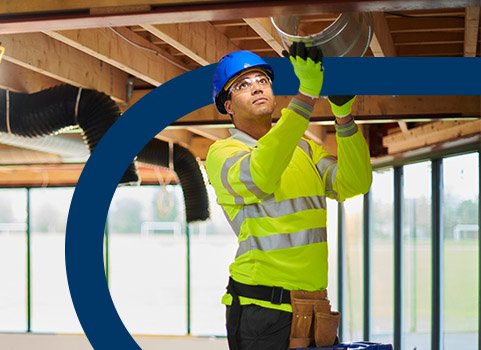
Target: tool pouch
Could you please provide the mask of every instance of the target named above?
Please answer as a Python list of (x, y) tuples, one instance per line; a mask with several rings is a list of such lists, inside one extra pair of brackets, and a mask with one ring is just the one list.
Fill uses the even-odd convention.
[[(327, 310), (325, 305), (315, 305), (314, 314), (315, 312), (314, 325), (314, 334), (315, 342), (317, 347), (331, 346), (335, 343), (337, 334), (338, 327), (340, 319), (340, 313), (336, 312), (330, 311), (330, 304)], [(330, 303), (327, 301), (328, 305)]]
[(313, 337), (313, 330), (314, 304), (310, 300), (306, 300), (294, 298), (291, 297), (291, 304), (293, 309), (289, 348), (304, 348), (309, 346)]
[(292, 319), (289, 348), (305, 348), (315, 344), (318, 346), (324, 346), (333, 345), (336, 339), (340, 315), (338, 312), (331, 312), (331, 308), (326, 291), (317, 291), (313, 292), (301, 291), (291, 291)]

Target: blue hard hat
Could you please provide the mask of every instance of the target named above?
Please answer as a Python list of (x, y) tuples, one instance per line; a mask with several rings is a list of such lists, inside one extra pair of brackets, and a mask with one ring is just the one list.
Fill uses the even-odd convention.
[(221, 58), (217, 65), (213, 78), (213, 99), (217, 109), (220, 113), (227, 114), (227, 112), (223, 106), (228, 94), (223, 90), (227, 83), (244, 71), (253, 68), (259, 68), (266, 72), (266, 73), (273, 81), (274, 77), (274, 73), (272, 67), (268, 64), (259, 56), (249, 51), (242, 50), (230, 53)]

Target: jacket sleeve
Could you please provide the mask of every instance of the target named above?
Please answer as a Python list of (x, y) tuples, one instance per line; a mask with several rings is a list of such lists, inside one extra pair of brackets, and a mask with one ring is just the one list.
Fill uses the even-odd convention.
[(259, 139), (256, 147), (250, 148), (238, 140), (228, 139), (215, 142), (210, 148), (206, 160), (207, 175), (216, 192), (219, 204), (246, 204), (255, 203), (273, 193), (279, 185), (282, 174), (291, 160), (294, 151), (302, 136), (307, 128), (312, 111), (312, 107), (297, 99), (293, 98), (288, 107), (281, 110), (281, 117), (274, 127), (265, 135)]
[(330, 198), (342, 201), (346, 199), (360, 194), (364, 194), (368, 192), (372, 182), (372, 170), (369, 151), (367, 144), (361, 132), (353, 120), (352, 122), (342, 125), (336, 125), (336, 136), (338, 157), (336, 158), (328, 153), (321, 147), (319, 147), (320, 151), (314, 152), (314, 161), (319, 172), (326, 186), (326, 195)]

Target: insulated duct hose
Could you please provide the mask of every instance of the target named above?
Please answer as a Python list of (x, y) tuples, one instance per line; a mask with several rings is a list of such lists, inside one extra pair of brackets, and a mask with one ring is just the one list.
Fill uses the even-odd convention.
[[(82, 129), (84, 142), (85, 141), (91, 153), (102, 137), (119, 117), (121, 113), (116, 103), (107, 95), (98, 91), (87, 89), (82, 89), (69, 85), (60, 85), (31, 94), (17, 93), (0, 89), (0, 131), (19, 136), (32, 137), (47, 136), (66, 128), (78, 125)], [(186, 210), (187, 222), (205, 220), (209, 217), (207, 193), (202, 175), (194, 156), (185, 148), (175, 145), (173, 164), (183, 190)], [(155, 139), (147, 144), (137, 157), (138, 161), (160, 166), (168, 166), (169, 150), (168, 143)], [(134, 162), (132, 162), (127, 169), (119, 183), (122, 184), (138, 182), (139, 180)]]
[[(0, 131), (26, 137), (36, 137), (50, 135), (62, 129), (78, 125), (83, 130), (83, 137), (91, 153), (101, 138), (120, 115), (120, 110), (113, 100), (106, 94), (92, 90), (85, 90), (69, 85), (60, 85), (55, 87), (40, 91), (32, 94), (16, 93), (5, 90), (0, 90)], [(139, 182), (135, 164), (131, 163), (120, 181), (121, 184)]]
[[(173, 163), (175, 171), (179, 177), (185, 200), (185, 206), (187, 222), (199, 220), (205, 220), (209, 217), (208, 204), (208, 197), (206, 187), (196, 159), (190, 151), (179, 145), (173, 144)], [(152, 139), (138, 155), (137, 160), (146, 163), (159, 165), (165, 167), (169, 167), (169, 143), (156, 139)]]

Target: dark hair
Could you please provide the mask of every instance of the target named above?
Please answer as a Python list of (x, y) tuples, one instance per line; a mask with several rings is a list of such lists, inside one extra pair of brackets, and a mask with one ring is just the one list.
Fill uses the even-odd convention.
[(216, 104), (222, 106), (222, 109), (227, 100), (230, 100), (230, 92), (225, 90), (222, 90), (217, 96), (216, 100)]

